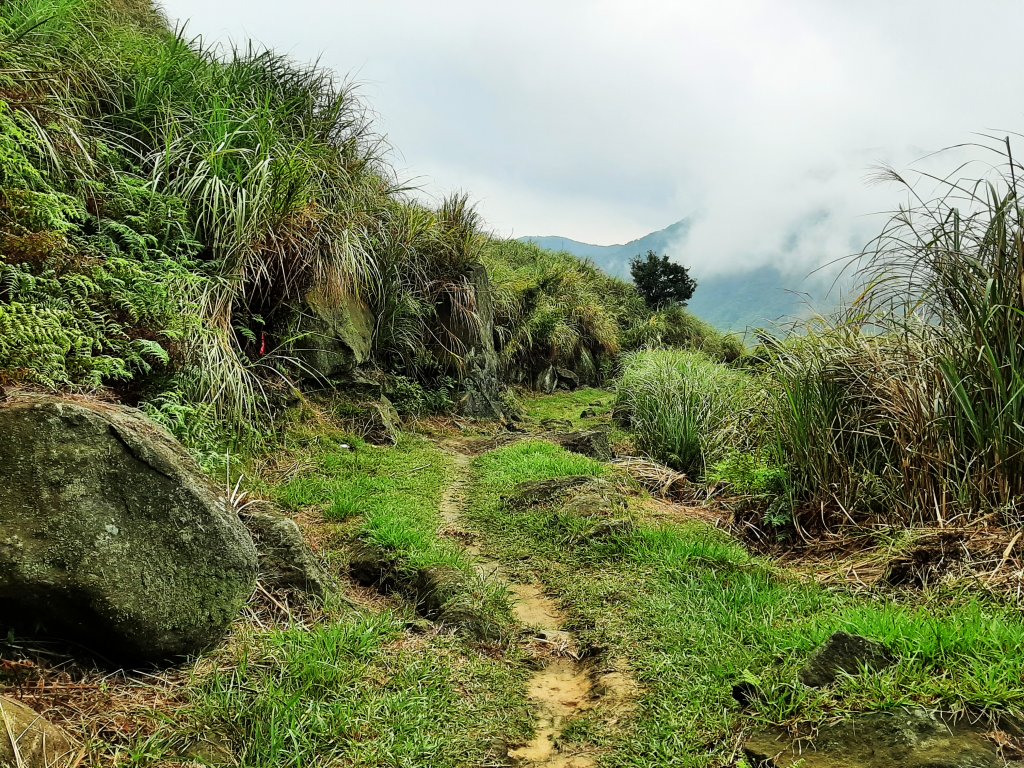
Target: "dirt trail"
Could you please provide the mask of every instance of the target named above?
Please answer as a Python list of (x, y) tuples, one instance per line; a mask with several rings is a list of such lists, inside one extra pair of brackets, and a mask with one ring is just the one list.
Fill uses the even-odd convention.
[[(590, 669), (580, 661), (575, 637), (564, 629), (565, 618), (555, 601), (545, 595), (539, 585), (513, 583), (507, 579), (498, 562), (484, 555), (479, 545), (463, 527), (461, 518), (466, 506), (466, 488), (470, 478), (472, 457), (449, 444), (456, 474), (443, 495), (440, 510), (446, 534), (457, 539), (477, 558), (479, 570), (486, 576), (505, 580), (513, 597), (513, 612), (520, 623), (534, 631), (536, 641), (547, 645), (546, 662), (531, 678), (528, 685), (528, 694), (538, 713), (534, 738), (527, 744), (509, 751), (508, 756), (518, 765), (540, 768), (593, 768), (596, 764), (592, 758), (582, 755), (563, 753), (557, 742), (566, 722), (574, 715), (593, 706), (597, 695)], [(623, 685), (619, 685), (620, 672), (601, 676), (598, 687), (601, 692), (621, 692)]]

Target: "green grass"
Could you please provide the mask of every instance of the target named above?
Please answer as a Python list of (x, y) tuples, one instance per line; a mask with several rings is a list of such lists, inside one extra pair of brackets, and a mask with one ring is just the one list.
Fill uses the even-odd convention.
[(368, 545), (395, 574), (404, 595), (414, 597), (423, 574), (440, 569), (450, 573), (440, 614), (453, 616), (472, 633), (492, 638), (503, 637), (512, 621), (506, 589), (500, 583), (480, 577), (471, 558), (459, 544), (439, 536), (442, 520), (439, 509), (445, 487), (454, 479), (450, 457), (423, 437), (402, 433), (396, 447), (375, 447), (355, 438), (320, 433), (314, 443), (304, 439), (293, 449), (310, 467), (273, 491), (277, 501), (293, 511), (315, 507), (327, 521), (346, 522), (345, 529), (359, 541)]
[(423, 438), (403, 433), (396, 447), (372, 447), (337, 430), (320, 414), (307, 421), (308, 411), (292, 418), (291, 428), (275, 452), (284, 466), (297, 459), (300, 468), (286, 482), (262, 487), (289, 511), (322, 517), (328, 528), (326, 559), (343, 571), (356, 541), (374, 545), (411, 577), (423, 570), (448, 568), (458, 575), (441, 616), (430, 625), (416, 615), (416, 605), (398, 600), (385, 610), (353, 607), (346, 597), (344, 580), (338, 593), (328, 595), (323, 615), (311, 622), (265, 628), (240, 621), (230, 642), (199, 663), (181, 696), (185, 703), (155, 736), (122, 753), (123, 764), (142, 766), (161, 765), (162, 759), (215, 752), (221, 765), (225, 747), (241, 768), (324, 768), (328, 766), (449, 767), (501, 764), (509, 745), (526, 741), (532, 724), (524, 690), (529, 672), (519, 648), (505, 639), (479, 642), (476, 621), (513, 636), (506, 588), (478, 575), (470, 558), (459, 546), (439, 536), (441, 497), (453, 474), (450, 457)]
[[(923, 594), (903, 599), (857, 596), (798, 579), (751, 555), (724, 533), (703, 524), (653, 525), (634, 514), (634, 524), (610, 538), (558, 535), (568, 529), (587, 530), (586, 513), (540, 508), (512, 509), (501, 501), (522, 481), (580, 474), (601, 475), (604, 468), (544, 442), (525, 442), (489, 453), (477, 460), (478, 481), (472, 497), (472, 520), (485, 533), (490, 549), (519, 577), (539, 580), (559, 598), (584, 646), (601, 649), (606, 659), (625, 660), (645, 690), (634, 716), (612, 726), (597, 713), (583, 716), (571, 733), (600, 750), (602, 766), (712, 766), (729, 759), (737, 734), (750, 723), (813, 722), (837, 712), (888, 709), (912, 703), (957, 710), (985, 708), (1018, 714), (1024, 711), (1024, 689), (1019, 672), (1024, 660), (1024, 626), (1014, 611), (958, 594)], [(887, 642), (899, 652), (900, 662), (886, 672), (844, 679), (828, 690), (809, 690), (796, 682), (796, 672), (817, 646), (839, 629)], [(755, 680), (764, 694), (745, 713), (731, 697), (731, 686), (742, 680)]]
[[(572, 391), (560, 391), (550, 395), (544, 395), (536, 393), (524, 393), (519, 398), (524, 409), (524, 418), (527, 423), (538, 426), (544, 421), (549, 419), (570, 421), (574, 428), (584, 427), (598, 420), (606, 421), (611, 412), (614, 395), (607, 390), (590, 387), (585, 387)], [(587, 410), (595, 411), (595, 416), (584, 419), (580, 415)]]
[(730, 450), (746, 450), (757, 446), (764, 436), (766, 409), (764, 393), (757, 380), (745, 371), (734, 370), (713, 361), (702, 353), (677, 350), (656, 350), (633, 353), (623, 360), (621, 375), (616, 384), (616, 405), (636, 436), (638, 447), (656, 459), (698, 478), (704, 475), (709, 465), (724, 458)]
[(506, 663), (448, 633), (411, 634), (406, 617), (386, 611), (378, 614), (336, 608), (322, 624), (264, 631), (245, 630), (229, 647), (216, 654), (217, 664), (209, 672), (200, 667), (186, 692), (188, 704), (174, 715), (173, 727), (134, 748), (133, 766), (159, 765), (162, 757), (211, 755), (219, 765), (231, 753), (230, 764), (253, 768), (319, 768), (323, 766), (386, 766), (394, 768), (483, 765), (502, 759), (507, 743), (522, 740), (529, 730), (529, 717), (523, 703), (524, 668)]

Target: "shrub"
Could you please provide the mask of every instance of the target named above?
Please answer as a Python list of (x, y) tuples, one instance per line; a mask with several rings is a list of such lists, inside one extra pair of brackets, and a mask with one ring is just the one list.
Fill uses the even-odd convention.
[(662, 350), (635, 353), (625, 358), (617, 385), (616, 408), (632, 426), (640, 449), (675, 468), (696, 476), (703, 476), (708, 466), (726, 456), (730, 450), (753, 450), (762, 439), (766, 417), (764, 392), (758, 381), (746, 373), (729, 369), (698, 352)]

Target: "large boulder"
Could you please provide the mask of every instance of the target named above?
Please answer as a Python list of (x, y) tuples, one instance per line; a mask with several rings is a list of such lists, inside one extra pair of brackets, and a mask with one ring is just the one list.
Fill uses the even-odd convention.
[(73, 742), (64, 730), (52, 724), (26, 705), (0, 695), (0, 766), (16, 766), (20, 768), (56, 768), (60, 766), (70, 766), (75, 756)]
[(182, 447), (167, 433), (135, 410), (103, 403), (21, 393), (0, 403), (0, 590), (0, 621), (45, 630), (89, 646), (112, 660), (157, 660), (198, 651), (218, 640), (252, 591), (257, 573), (257, 557), (252, 538), (236, 514), (203, 475)]
[(357, 368), (370, 360), (374, 325), (374, 315), (366, 303), (358, 296), (344, 295), (327, 297), (319, 291), (306, 296), (304, 310), (297, 318), (292, 332), (291, 353), (310, 377), (325, 379), (350, 378)]

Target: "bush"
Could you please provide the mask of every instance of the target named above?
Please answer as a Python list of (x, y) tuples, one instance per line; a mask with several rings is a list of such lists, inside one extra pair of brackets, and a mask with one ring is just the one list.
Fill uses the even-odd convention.
[(708, 466), (722, 459), (732, 450), (754, 450), (763, 439), (767, 415), (765, 394), (758, 381), (746, 373), (729, 369), (698, 352), (663, 350), (633, 353), (624, 360), (621, 375), (617, 383), (616, 409), (629, 422), (641, 450), (677, 469), (702, 478)]

